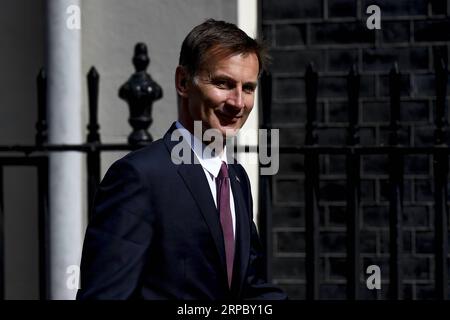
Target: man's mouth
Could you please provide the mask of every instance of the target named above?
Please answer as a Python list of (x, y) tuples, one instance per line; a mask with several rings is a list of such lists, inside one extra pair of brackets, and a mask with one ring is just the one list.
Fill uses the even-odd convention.
[(220, 120), (222, 120), (225, 122), (229, 123), (233, 123), (237, 122), (241, 117), (242, 119), (242, 115), (236, 114), (229, 114), (219, 111), (217, 111), (216, 114)]

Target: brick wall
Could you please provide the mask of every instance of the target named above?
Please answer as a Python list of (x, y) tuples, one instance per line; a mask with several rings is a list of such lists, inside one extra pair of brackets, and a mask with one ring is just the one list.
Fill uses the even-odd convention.
[[(280, 128), (280, 143), (284, 145), (303, 145), (306, 114), (304, 76), (306, 64), (312, 62), (319, 73), (318, 116), (319, 126), (318, 135), (320, 145), (341, 145), (345, 143), (347, 120), (347, 103), (346, 76), (353, 63), (361, 75), (360, 111), (361, 145), (379, 145), (388, 143), (389, 100), (387, 74), (396, 60), (402, 75), (401, 114), (401, 144), (418, 146), (433, 144), (433, 113), (435, 102), (434, 92), (433, 53), (435, 49), (444, 51), (448, 62), (450, 39), (450, 0), (262, 0), (262, 32), (271, 49), (273, 80), (272, 117), (274, 127)], [(272, 275), (273, 281), (283, 287), (293, 299), (304, 299), (305, 294), (304, 165), (302, 156), (282, 154), (280, 158), (280, 171), (273, 179)], [(408, 299), (424, 299), (432, 297), (434, 285), (433, 278), (433, 199), (432, 162), (428, 156), (415, 155), (405, 157), (404, 206), (404, 254), (403, 259), (404, 283), (404, 296)], [(361, 295), (368, 299), (385, 299), (388, 293), (389, 253), (387, 156), (363, 156), (361, 163), (361, 269)], [(320, 157), (320, 248), (321, 252), (320, 299), (345, 299), (346, 282), (345, 277), (346, 267), (345, 226), (346, 220), (345, 157), (336, 155)], [(365, 269), (370, 263), (381, 266), (382, 290), (368, 290), (365, 285)], [(373, 3), (381, 7), (381, 30), (367, 30), (365, 9)]]

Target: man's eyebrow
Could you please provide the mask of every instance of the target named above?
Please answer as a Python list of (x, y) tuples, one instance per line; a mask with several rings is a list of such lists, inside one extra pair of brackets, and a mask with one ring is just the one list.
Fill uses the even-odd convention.
[(245, 85), (249, 85), (253, 87), (254, 88), (258, 87), (257, 86), (257, 82), (250, 81), (243, 84), (245, 87)]
[[(210, 79), (214, 81), (215, 80), (224, 80), (235, 83), (237, 82), (235, 79), (229, 76), (220, 74), (218, 75), (212, 75), (211, 74)], [(257, 85), (257, 81), (251, 81), (243, 83), (244, 87), (246, 85), (251, 85), (252, 87), (256, 87)]]
[(236, 80), (231, 77), (226, 75), (219, 74), (217, 75), (210, 75), (210, 79), (213, 80), (225, 80), (231, 82), (237, 82)]

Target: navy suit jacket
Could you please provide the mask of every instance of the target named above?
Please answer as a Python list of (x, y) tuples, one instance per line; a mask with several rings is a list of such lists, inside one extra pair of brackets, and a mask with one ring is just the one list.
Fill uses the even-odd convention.
[(232, 287), (228, 287), (226, 271), (225, 252), (218, 211), (213, 199), (201, 164), (174, 164), (171, 158), (171, 150), (179, 142), (171, 140), (171, 133), (176, 128), (174, 123), (164, 137), (139, 150), (130, 153), (110, 166), (96, 193), (93, 216), (89, 222), (85, 237), (81, 262), (81, 279), (77, 299), (180, 299), (185, 300), (286, 299), (286, 295), (279, 289), (263, 281), (264, 265), (260, 243), (252, 217), (252, 199), (249, 181), (244, 169), (240, 164), (229, 164), (229, 175), (235, 203), (236, 221), (236, 245)]

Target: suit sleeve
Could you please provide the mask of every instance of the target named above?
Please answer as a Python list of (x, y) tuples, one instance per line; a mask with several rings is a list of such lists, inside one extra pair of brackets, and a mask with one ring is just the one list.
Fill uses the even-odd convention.
[(253, 204), (249, 179), (243, 168), (241, 169), (242, 173), (245, 178), (247, 187), (246, 190), (249, 206), (249, 217), (251, 228), (251, 238), (249, 264), (245, 281), (244, 295), (244, 299), (261, 300), (287, 300), (288, 298), (284, 291), (277, 287), (267, 282), (265, 278), (266, 270), (264, 254), (255, 223), (253, 221)]
[(149, 186), (145, 183), (141, 173), (129, 163), (122, 159), (113, 164), (106, 174), (97, 191), (95, 198), (92, 218), (87, 227), (83, 248), (80, 271), (81, 285), (77, 295), (77, 299), (126, 299), (131, 298), (139, 284), (139, 280), (146, 258), (152, 235), (151, 198), (149, 194)]

